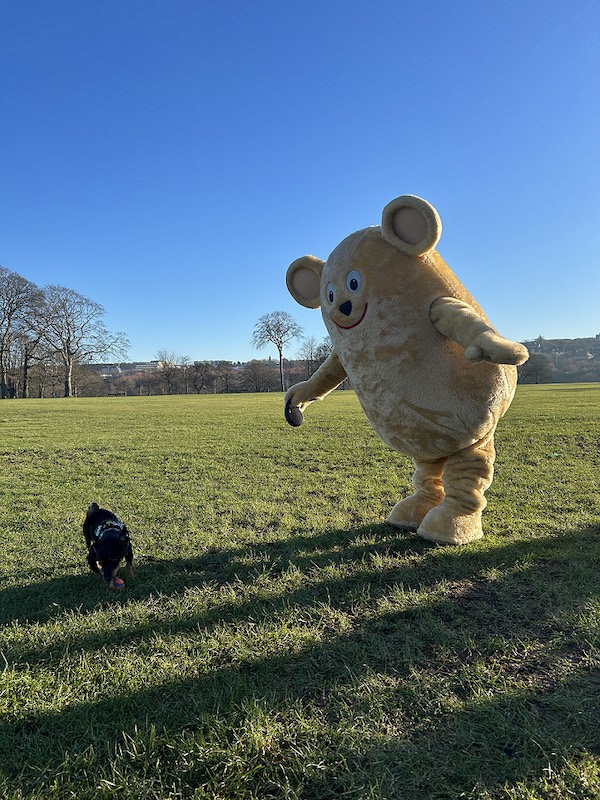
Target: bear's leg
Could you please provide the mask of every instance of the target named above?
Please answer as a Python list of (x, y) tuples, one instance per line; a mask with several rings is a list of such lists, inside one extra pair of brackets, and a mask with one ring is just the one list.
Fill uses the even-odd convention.
[(416, 531), (426, 514), (444, 499), (444, 489), (442, 483), (442, 474), (446, 458), (431, 462), (415, 460), (416, 469), (412, 479), (417, 492), (397, 503), (389, 514), (387, 522), (396, 527), (405, 528)]
[(464, 544), (482, 538), (481, 514), (486, 504), (484, 493), (490, 485), (492, 480), (495, 456), (493, 436), (451, 456), (447, 460), (443, 475), (443, 484), (445, 491), (444, 501), (428, 513), (417, 530), (418, 535), (426, 539), (441, 543)]

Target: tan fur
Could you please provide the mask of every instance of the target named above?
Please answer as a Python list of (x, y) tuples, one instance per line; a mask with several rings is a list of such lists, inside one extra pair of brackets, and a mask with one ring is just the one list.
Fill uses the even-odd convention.
[(307, 307), (321, 307), (323, 318), (334, 345), (334, 353), (310, 379), (290, 388), (285, 399), (302, 410), (313, 400), (323, 398), (348, 376), (371, 425), (387, 445), (412, 457), (416, 463), (415, 494), (395, 505), (388, 519), (394, 525), (417, 530), (417, 534), (434, 541), (460, 544), (480, 538), (484, 493), (492, 481), (494, 457), (493, 436), (498, 421), (510, 405), (516, 387), (516, 366), (529, 357), (525, 348), (498, 335), (479, 306), (434, 248), (442, 229), (437, 212), (422, 199), (404, 196), (385, 206), (382, 227), (367, 228), (350, 235), (338, 245), (325, 262), (311, 256), (298, 259), (288, 268), (287, 285), (296, 300)]

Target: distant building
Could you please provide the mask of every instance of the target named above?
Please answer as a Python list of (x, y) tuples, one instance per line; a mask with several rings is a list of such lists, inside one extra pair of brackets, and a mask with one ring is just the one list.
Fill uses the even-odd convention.
[(99, 364), (93, 363), (89, 365), (90, 369), (99, 374), (104, 378), (137, 373), (141, 372), (146, 373), (155, 371), (158, 367), (159, 361), (152, 361), (150, 362), (136, 362)]

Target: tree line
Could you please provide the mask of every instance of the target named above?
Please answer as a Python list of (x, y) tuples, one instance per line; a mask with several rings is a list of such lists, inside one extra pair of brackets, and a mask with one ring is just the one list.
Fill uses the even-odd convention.
[[(107, 374), (100, 365), (88, 368), (79, 381), (79, 394), (134, 395), (209, 393), (271, 392), (283, 390), (294, 383), (308, 379), (332, 352), (333, 346), (328, 336), (319, 342), (312, 336), (304, 337), (298, 324), (285, 312), (274, 312), (259, 318), (251, 341), (260, 350), (269, 342), (276, 346), (278, 353), (278, 361), (253, 359), (248, 362), (214, 361), (192, 361), (189, 357), (164, 350), (158, 351), (151, 369), (136, 369), (121, 365), (112, 365), (112, 370)], [(284, 359), (284, 346), (297, 337), (302, 337), (302, 343), (295, 359)]]
[(546, 339), (540, 335), (537, 339), (523, 342), (530, 352), (529, 360), (518, 368), (519, 383), (535, 383), (600, 382), (600, 334), (594, 337), (573, 339)]
[(71, 289), (58, 285), (39, 287), (12, 270), (0, 266), (0, 395), (1, 399), (34, 396), (72, 396), (74, 392), (74, 375), (77, 368), (98, 359), (110, 357), (119, 359), (125, 357), (129, 343), (124, 333), (110, 333), (103, 321), (105, 312), (102, 306)]
[[(132, 365), (118, 364), (106, 365), (92, 365), (75, 370), (75, 388), (77, 396), (132, 396), (190, 394), (211, 394), (281, 392), (279, 362), (272, 359), (254, 359), (247, 362), (217, 361), (193, 361), (187, 357), (161, 351), (151, 369), (146, 368), (136, 370)], [(306, 379), (317, 369), (326, 357), (325, 347), (314, 353), (314, 339), (312, 343), (305, 341), (294, 359), (283, 359), (283, 369), (287, 386)]]
[[(217, 361), (193, 361), (188, 357), (162, 350), (158, 352), (152, 370), (136, 371), (131, 366), (114, 364), (109, 375), (101, 365), (76, 368), (75, 383), (77, 394), (83, 396), (118, 395), (201, 394), (281, 391), (282, 374), (285, 388), (311, 376), (330, 353), (332, 346), (328, 337), (319, 343), (314, 337), (305, 337), (292, 358), (252, 360), (247, 362)], [(562, 340), (558, 349), (552, 339), (525, 343), (530, 350), (530, 359), (518, 368), (518, 383), (600, 382), (600, 338), (588, 340)], [(346, 381), (343, 388), (351, 388)], [(541, 352), (545, 347), (549, 352)]]
[[(271, 343), (277, 349), (278, 361), (255, 359), (245, 363), (225, 361), (192, 361), (189, 357), (160, 350), (151, 370), (120, 369), (118, 365), (126, 356), (130, 344), (123, 332), (109, 332), (103, 321), (105, 310), (101, 305), (68, 288), (57, 285), (37, 286), (17, 273), (0, 266), (0, 398), (156, 394), (258, 392), (281, 391), (294, 383), (309, 378), (333, 350), (329, 336), (319, 342), (313, 337), (304, 337), (302, 329), (290, 315), (280, 310), (266, 314), (257, 321), (251, 341), (257, 350)], [(525, 343), (530, 352), (530, 359), (519, 368), (519, 383), (536, 383), (579, 381), (600, 381), (600, 333), (596, 338), (568, 340), (547, 340), (542, 337)], [(294, 359), (284, 358), (284, 350), (296, 338), (302, 342)], [(115, 359), (114, 370), (107, 375), (95, 361)]]
[[(192, 361), (189, 357), (162, 350), (158, 352), (152, 369), (136, 371), (119, 367), (130, 347), (125, 333), (108, 331), (103, 321), (105, 310), (101, 305), (71, 289), (57, 285), (38, 286), (10, 269), (0, 266), (0, 398), (93, 396), (141, 394), (213, 393), (277, 391), (294, 382), (308, 378), (328, 356), (332, 348), (328, 337), (319, 343), (312, 337), (303, 337), (301, 327), (285, 312), (273, 312), (259, 318), (251, 341), (258, 350), (272, 342), (277, 348), (279, 358), (278, 365), (271, 360), (252, 360), (244, 364), (225, 361)], [(296, 360), (284, 360), (283, 349), (296, 337), (303, 340)], [(99, 361), (114, 359), (112, 372), (105, 373)]]

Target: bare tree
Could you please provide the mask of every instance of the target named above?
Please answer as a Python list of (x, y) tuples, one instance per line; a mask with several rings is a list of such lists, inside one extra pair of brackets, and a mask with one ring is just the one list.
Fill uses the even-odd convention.
[(211, 368), (210, 363), (205, 361), (194, 361), (192, 365), (190, 366), (191, 380), (192, 385), (196, 393), (200, 393), (207, 388), (207, 383)]
[(333, 351), (334, 347), (330, 337), (327, 335), (317, 347), (315, 351), (316, 367), (320, 366), (328, 357)]
[(46, 353), (42, 346), (42, 331), (33, 329), (29, 332), (25, 331), (17, 337), (16, 346), (19, 354), (18, 359), (20, 365), (21, 381), (21, 397), (25, 398), (29, 397), (29, 375), (32, 366), (44, 358)]
[(35, 391), (35, 397), (42, 398), (49, 396), (53, 398), (57, 397), (57, 388), (62, 379), (61, 377), (63, 370), (59, 359), (54, 355), (49, 355), (38, 361), (32, 368), (30, 376), (30, 381)]
[(329, 336), (326, 336), (319, 344), (314, 336), (304, 337), (303, 343), (298, 353), (298, 359), (304, 361), (306, 368), (306, 378), (309, 378), (327, 358), (333, 350), (333, 345)]
[(277, 391), (278, 385), (278, 379), (275, 365), (272, 361), (256, 360), (252, 360), (245, 364), (241, 372), (243, 388), (251, 392), (256, 392)]
[(110, 381), (105, 381), (101, 375), (88, 366), (76, 364), (74, 368), (74, 382), (76, 389), (77, 397), (102, 397), (111, 394), (123, 394), (124, 392), (116, 390), (116, 387), (112, 385)]
[(74, 291), (61, 286), (51, 285), (44, 288), (44, 319), (43, 338), (50, 350), (60, 358), (64, 371), (64, 397), (73, 396), (73, 370), (76, 363), (88, 362), (111, 355), (117, 358), (124, 358), (130, 343), (123, 333), (112, 333), (107, 330), (102, 320), (105, 312), (103, 307)]
[(238, 372), (232, 361), (217, 361), (212, 368), (213, 386), (214, 393), (230, 393), (235, 391), (238, 387)]
[(304, 337), (303, 343), (298, 353), (298, 359), (304, 361), (306, 366), (306, 380), (313, 374), (316, 360), (316, 353), (318, 345), (316, 338), (312, 336)]
[(255, 348), (261, 349), (268, 343), (274, 344), (277, 348), (279, 356), (279, 367), (281, 390), (285, 392), (285, 385), (283, 365), (283, 354), (284, 346), (295, 338), (302, 335), (302, 328), (286, 311), (276, 311), (262, 316), (256, 323), (252, 339), (252, 343)]
[(517, 367), (518, 379), (518, 383), (532, 383), (536, 384), (549, 382), (554, 372), (556, 371), (548, 356), (542, 353), (532, 353), (527, 361)]
[(181, 374), (184, 382), (185, 394), (189, 394), (190, 378), (190, 371), (191, 361), (190, 357), (186, 355), (179, 356), (179, 365)]
[(3, 399), (9, 396), (8, 373), (10, 353), (11, 348), (20, 336), (24, 335), (29, 326), (29, 321), (34, 309), (41, 301), (41, 292), (38, 287), (18, 274), (4, 267), (0, 267), (0, 395)]
[(174, 352), (169, 352), (164, 349), (156, 352), (156, 359), (158, 363), (156, 372), (164, 386), (168, 395), (172, 394), (175, 387), (178, 374), (180, 370), (178, 364), (180, 357)]

